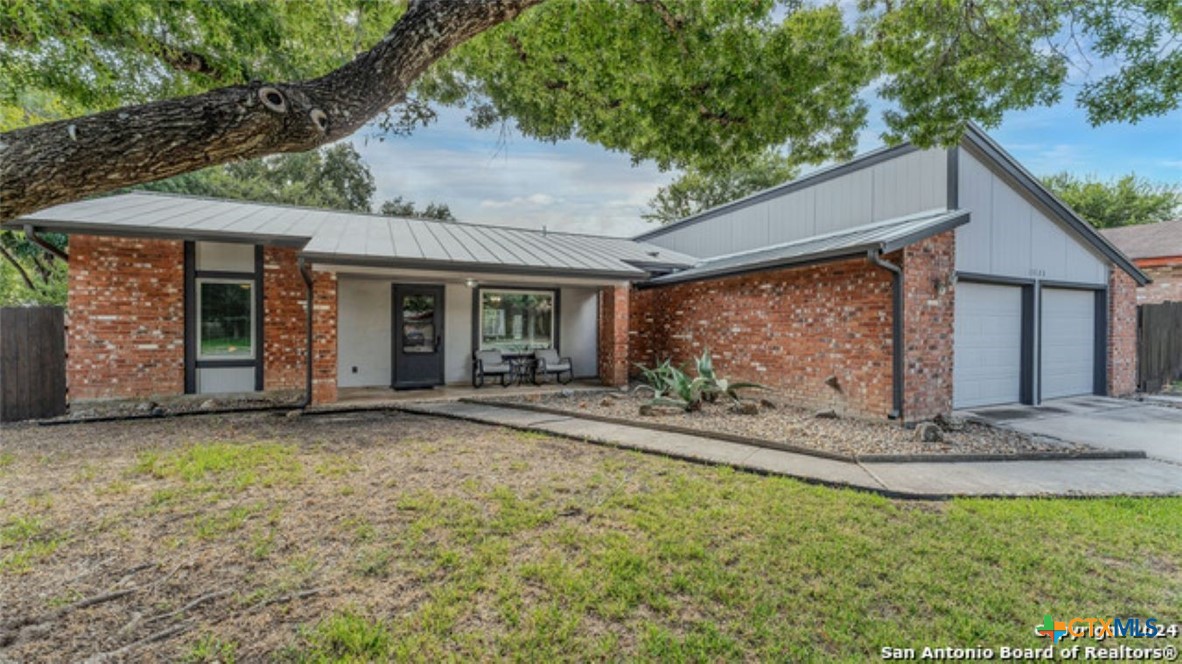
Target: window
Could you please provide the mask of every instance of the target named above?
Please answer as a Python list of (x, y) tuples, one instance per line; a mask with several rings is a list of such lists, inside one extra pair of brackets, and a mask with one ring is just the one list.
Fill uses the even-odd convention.
[(196, 283), (198, 316), (197, 337), (199, 358), (253, 359), (255, 354), (253, 343), (255, 335), (254, 282), (246, 280), (198, 279)]
[(550, 291), (487, 290), (481, 289), (480, 294), (480, 350), (496, 349), (509, 353), (522, 353), (534, 350), (553, 347), (554, 333), (555, 293)]

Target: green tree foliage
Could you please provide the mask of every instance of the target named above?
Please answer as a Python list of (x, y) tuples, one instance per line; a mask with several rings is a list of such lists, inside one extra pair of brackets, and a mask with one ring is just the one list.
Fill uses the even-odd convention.
[(137, 187), (146, 190), (190, 195), (369, 212), (375, 187), (373, 176), (353, 146), (348, 143), (340, 143), (314, 152), (281, 155), (209, 168)]
[(646, 219), (664, 224), (686, 217), (793, 179), (799, 170), (777, 151), (768, 150), (749, 160), (743, 160), (724, 170), (712, 170), (690, 169), (673, 182), (659, 190), (657, 194), (649, 203), (650, 210), (642, 216)]
[(451, 221), (455, 220), (448, 205), (431, 202), (425, 208), (416, 209), (414, 201), (399, 196), (393, 199), (386, 200), (379, 209), (379, 213), (386, 216)]
[(1043, 183), (1057, 196), (1083, 218), (1097, 228), (1103, 228), (1161, 222), (1172, 219), (1182, 214), (1182, 190), (1179, 186), (1156, 183), (1132, 174), (1104, 181), (1093, 176), (1080, 177), (1064, 172), (1041, 178)]
[(86, 113), (257, 80), (290, 80), (314, 77), (340, 66), (381, 37), (405, 10), (404, 4), (382, 0), (326, 0), (318, 2), (261, 2), (253, 0), (168, 0), (7, 0), (0, 4), (0, 38), (4, 45), (4, 58), (0, 58), (0, 103), (7, 107), (19, 106), (20, 96), (34, 91), (47, 97), (45, 106), (56, 116)]
[(511, 121), (523, 134), (544, 140), (560, 140), (576, 137), (630, 154), (636, 160), (652, 159), (663, 167), (708, 167), (718, 159), (737, 154), (755, 155), (770, 145), (789, 144), (791, 157), (801, 163), (851, 155), (858, 131), (865, 123), (867, 107), (858, 95), (873, 76), (867, 52), (835, 6), (706, 0), (691, 2), (633, 2), (552, 0), (456, 49), (419, 83), (423, 97), (472, 108), (471, 123), (481, 128)]

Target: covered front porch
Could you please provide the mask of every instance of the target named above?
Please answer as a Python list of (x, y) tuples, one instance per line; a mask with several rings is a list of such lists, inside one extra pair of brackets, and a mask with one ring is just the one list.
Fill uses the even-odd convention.
[[(335, 395), (324, 389), (314, 402), (359, 405), (440, 398), (452, 399), (481, 394), (517, 394), (548, 391), (560, 386), (555, 375), (537, 375), (540, 387), (519, 380), (506, 389), (494, 378), (475, 388), (473, 359), (475, 351), (498, 351), (508, 358), (530, 358), (537, 352), (551, 349), (570, 362), (571, 371), (560, 376), (573, 389), (626, 383), (627, 374), (628, 281), (605, 277), (539, 275), (315, 263), (316, 281), (326, 291), (317, 319), (322, 327), (332, 321), (335, 334), (314, 333), (316, 340), (335, 338), (335, 344), (317, 342), (318, 382), (327, 383), (325, 354), (334, 351)], [(335, 316), (327, 300), (335, 298)]]
[(604, 386), (600, 379), (577, 379), (566, 385), (557, 384), (552, 382), (535, 385), (528, 383), (521, 385), (516, 384), (503, 388), (496, 384), (478, 388), (468, 385), (443, 385), (430, 390), (396, 390), (389, 387), (347, 387), (339, 389), (335, 407), (347, 408), (360, 407), (377, 407), (411, 402), (428, 401), (456, 401), (470, 398), (539, 395), (552, 393), (563, 390), (569, 390), (577, 392), (603, 390)]

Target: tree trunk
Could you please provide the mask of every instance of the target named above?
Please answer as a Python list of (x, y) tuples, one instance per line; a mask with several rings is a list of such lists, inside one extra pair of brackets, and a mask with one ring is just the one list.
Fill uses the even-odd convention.
[(543, 0), (415, 0), (387, 35), (371, 49), (328, 75), (308, 81), (226, 87), (194, 96), (166, 100), (23, 128), (0, 134), (0, 223), (50, 206), (231, 161), (284, 152), (305, 151), (352, 134), (378, 113), (405, 98), (411, 83), (446, 52), (484, 30), (511, 19)]

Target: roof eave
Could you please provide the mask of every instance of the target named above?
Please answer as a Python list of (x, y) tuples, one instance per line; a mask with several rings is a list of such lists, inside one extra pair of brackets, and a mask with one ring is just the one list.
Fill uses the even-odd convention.
[(312, 238), (305, 236), (279, 235), (217, 231), (198, 231), (174, 228), (160, 228), (156, 229), (140, 226), (130, 226), (118, 224), (102, 224), (56, 220), (20, 218), (5, 222), (2, 226), (5, 230), (22, 231), (28, 226), (39, 232), (52, 232), (73, 235), (88, 235), (186, 241), (197, 241), (260, 244), (293, 248), (300, 248), (306, 245)]
[(614, 281), (644, 279), (650, 274), (641, 270), (612, 271), (606, 270), (582, 270), (566, 267), (510, 265), (424, 259), (414, 259), (372, 256), (345, 255), (321, 252), (301, 252), (301, 257), (308, 261), (325, 265), (436, 271), (465, 272), (476, 274), (579, 277)]

